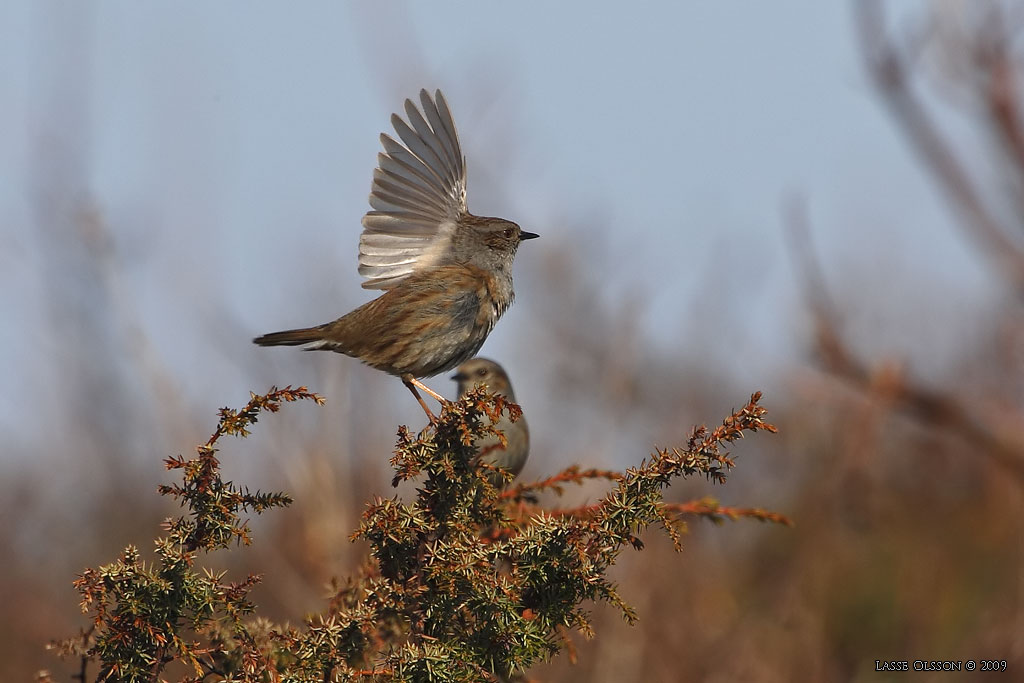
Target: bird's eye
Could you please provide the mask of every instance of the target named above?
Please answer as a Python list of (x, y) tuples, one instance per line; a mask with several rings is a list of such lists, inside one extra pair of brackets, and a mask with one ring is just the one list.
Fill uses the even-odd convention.
[(483, 368), (477, 370), (476, 374), (481, 377), (483, 377), (487, 375), (487, 370)]
[(513, 237), (514, 231), (512, 228), (506, 228), (503, 232), (504, 237), (509, 238)]

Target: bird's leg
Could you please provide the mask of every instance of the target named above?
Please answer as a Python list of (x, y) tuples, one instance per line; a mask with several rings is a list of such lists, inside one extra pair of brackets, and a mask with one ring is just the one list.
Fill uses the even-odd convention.
[(446, 398), (433, 391), (427, 386), (414, 377), (410, 377), (410, 382), (416, 387), (421, 389), (436, 400), (437, 400), (442, 406), (450, 402)]
[(417, 385), (439, 400), (444, 400), (412, 376), (407, 374), (402, 376), (401, 378), (406, 387), (410, 390), (424, 411), (431, 424), (436, 423), (438, 418), (433, 414), (417, 390)]

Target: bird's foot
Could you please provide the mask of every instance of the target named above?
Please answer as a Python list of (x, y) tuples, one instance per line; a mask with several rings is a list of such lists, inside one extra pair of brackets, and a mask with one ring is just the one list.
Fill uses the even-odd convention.
[(405, 385), (412, 393), (422, 408), (430, 423), (430, 426), (434, 426), (438, 423), (439, 419), (430, 409), (419, 393), (417, 388), (421, 389), (440, 403), (442, 408), (450, 402), (442, 396), (438, 394), (414, 377), (410, 375), (403, 375), (402, 380)]

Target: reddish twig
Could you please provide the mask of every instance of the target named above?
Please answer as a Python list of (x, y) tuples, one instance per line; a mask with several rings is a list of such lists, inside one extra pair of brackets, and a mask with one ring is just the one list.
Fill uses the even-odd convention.
[(504, 499), (519, 499), (523, 493), (547, 490), (553, 490), (559, 495), (563, 492), (562, 484), (570, 483), (578, 485), (582, 485), (586, 480), (595, 479), (603, 479), (611, 481), (620, 481), (623, 475), (619, 472), (607, 470), (593, 469), (581, 470), (579, 466), (573, 465), (557, 474), (536, 482), (518, 484), (501, 493), (500, 497)]
[(757, 508), (747, 508), (724, 506), (709, 497), (681, 503), (666, 503), (664, 507), (667, 511), (682, 515), (689, 515), (703, 517), (718, 522), (725, 520), (735, 521), (744, 518), (754, 519), (764, 522), (769, 522), (791, 527), (795, 525), (786, 515)]

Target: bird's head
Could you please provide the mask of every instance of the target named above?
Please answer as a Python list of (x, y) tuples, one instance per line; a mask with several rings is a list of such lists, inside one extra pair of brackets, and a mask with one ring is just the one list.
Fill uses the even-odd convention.
[(515, 400), (508, 376), (502, 367), (495, 362), (485, 358), (476, 357), (460, 365), (451, 379), (458, 383), (458, 390), (460, 397), (477, 385), (485, 385), (490, 392), (504, 396), (513, 401)]
[(483, 268), (492, 270), (509, 268), (522, 241), (537, 238), (537, 234), (522, 230), (516, 223), (499, 218), (466, 216), (459, 221), (465, 225), (456, 236), (455, 253), (457, 257), (464, 257), (466, 261)]

